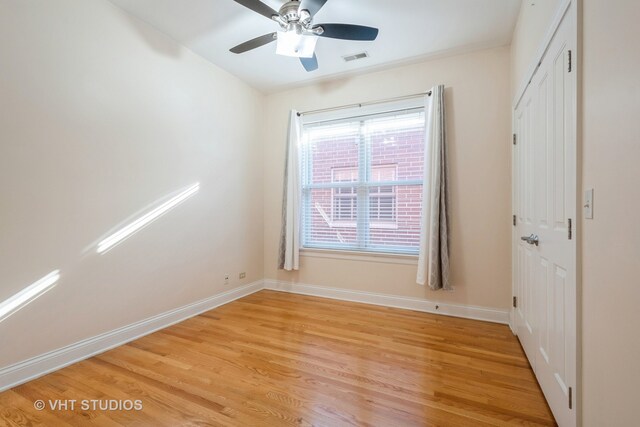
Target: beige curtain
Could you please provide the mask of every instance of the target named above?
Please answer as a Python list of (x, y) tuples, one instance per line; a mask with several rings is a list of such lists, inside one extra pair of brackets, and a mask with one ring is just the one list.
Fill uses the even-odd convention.
[(422, 205), (420, 249), (416, 282), (421, 285), (427, 284), (432, 290), (445, 289), (451, 289), (449, 278), (449, 248), (448, 193), (445, 114), (444, 93), (444, 85), (438, 85), (431, 90), (431, 95), (425, 98), (426, 123), (425, 128), (426, 133), (425, 144), (425, 168)]
[(290, 114), (285, 163), (282, 214), (282, 221), (279, 252), (279, 268), (290, 271), (299, 269), (300, 223), (300, 196), (301, 198), (300, 185), (299, 146), (302, 134), (302, 129), (301, 120), (296, 110), (292, 110)]

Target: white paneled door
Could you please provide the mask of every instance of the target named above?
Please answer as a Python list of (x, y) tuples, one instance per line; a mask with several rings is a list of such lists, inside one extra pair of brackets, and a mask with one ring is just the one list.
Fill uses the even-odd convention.
[(576, 195), (577, 183), (576, 124), (575, 15), (571, 6), (561, 22), (527, 89), (517, 105), (514, 114), (514, 230), (514, 325), (519, 338), (557, 421), (560, 426), (576, 426), (576, 344), (577, 340), (576, 249)]

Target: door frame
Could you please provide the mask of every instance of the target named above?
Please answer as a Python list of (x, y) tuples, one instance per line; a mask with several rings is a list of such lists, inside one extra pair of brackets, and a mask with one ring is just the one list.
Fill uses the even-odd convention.
[[(576, 153), (575, 177), (576, 187), (576, 201), (573, 230), (575, 241), (575, 269), (574, 276), (576, 280), (575, 287), (575, 323), (576, 327), (575, 340), (575, 390), (573, 390), (573, 410), (575, 410), (575, 425), (582, 425), (581, 409), (582, 405), (582, 369), (581, 362), (582, 356), (581, 347), (582, 337), (581, 308), (582, 288), (581, 266), (582, 214), (582, 192), (581, 167), (582, 151), (578, 124), (581, 113), (580, 102), (582, 98), (581, 89), (581, 48), (579, 35), (582, 25), (580, 20), (581, 12), (581, 0), (564, 0), (559, 6), (540, 47), (532, 61), (524, 80), (520, 84), (512, 103), (512, 134), (516, 135), (516, 110), (548, 50), (555, 35), (566, 16), (571, 15), (574, 26), (571, 30), (569, 42), (572, 47), (572, 66), (575, 73), (573, 99), (571, 100), (574, 113), (570, 124), (575, 141)], [(516, 270), (518, 241), (520, 237), (517, 233), (517, 227), (512, 226), (512, 296), (517, 297)], [(512, 150), (511, 160), (512, 216), (516, 211), (516, 184), (515, 174), (516, 150)], [(517, 335), (515, 306), (510, 309), (510, 327), (513, 333)]]

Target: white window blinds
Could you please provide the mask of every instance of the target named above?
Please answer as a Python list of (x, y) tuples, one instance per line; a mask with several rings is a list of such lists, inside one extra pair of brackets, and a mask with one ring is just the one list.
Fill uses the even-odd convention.
[(302, 176), (302, 247), (413, 254), (418, 252), (420, 237), (420, 221), (424, 163), (424, 108), (411, 108), (389, 113), (380, 113), (305, 124), (300, 155)]

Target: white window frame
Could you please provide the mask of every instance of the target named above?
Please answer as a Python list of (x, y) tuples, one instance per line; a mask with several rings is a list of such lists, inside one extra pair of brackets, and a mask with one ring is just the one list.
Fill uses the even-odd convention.
[[(359, 144), (358, 167), (359, 174), (358, 181), (341, 183), (312, 183), (310, 175), (311, 171), (311, 158), (306, 149), (300, 150), (303, 167), (302, 182), (302, 235), (301, 250), (306, 251), (324, 250), (354, 253), (371, 253), (414, 256), (418, 254), (418, 247), (393, 247), (367, 245), (369, 230), (372, 226), (369, 216), (368, 190), (373, 187), (396, 186), (420, 186), (424, 185), (424, 179), (414, 180), (397, 180), (386, 182), (369, 182), (367, 175), (371, 168), (368, 144)], [(333, 204), (333, 190), (340, 187), (357, 187), (357, 206), (365, 206), (357, 211), (358, 218), (355, 224), (357, 231), (357, 241), (356, 245), (325, 244), (307, 241), (307, 226), (308, 214), (313, 208), (311, 204), (311, 191), (315, 189), (332, 189), (332, 206)], [(359, 117), (366, 119), (373, 115), (413, 110), (417, 111), (424, 110), (424, 100), (420, 98), (406, 100), (322, 113), (308, 117), (303, 116), (303, 129), (308, 125), (344, 119), (353, 120)], [(397, 228), (397, 207), (394, 224), (379, 223), (380, 227), (372, 228)], [(344, 222), (334, 222), (332, 212), (330, 226), (345, 227)]]

